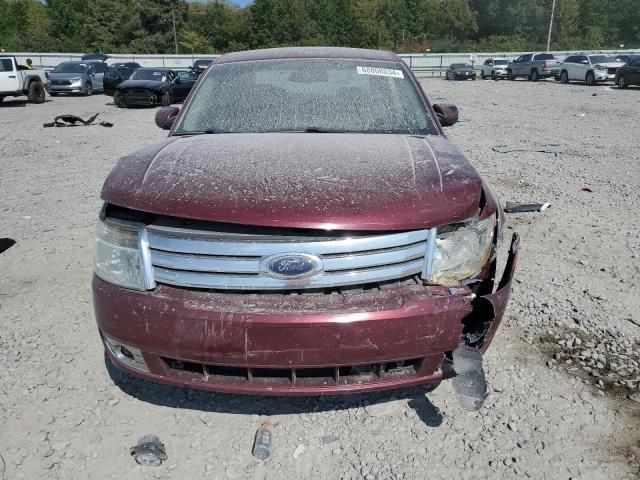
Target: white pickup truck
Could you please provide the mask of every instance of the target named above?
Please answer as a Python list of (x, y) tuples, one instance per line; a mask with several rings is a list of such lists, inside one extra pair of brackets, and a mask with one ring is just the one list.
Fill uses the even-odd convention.
[(0, 103), (5, 97), (12, 96), (14, 97), (26, 95), (30, 103), (43, 103), (45, 100), (45, 90), (46, 76), (44, 70), (30, 69), (24, 66), (19, 65), (15, 57), (11, 56), (0, 56)]

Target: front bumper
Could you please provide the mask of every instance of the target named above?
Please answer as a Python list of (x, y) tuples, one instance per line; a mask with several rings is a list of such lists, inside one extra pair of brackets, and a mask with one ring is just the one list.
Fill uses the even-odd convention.
[(457, 80), (462, 80), (475, 79), (476, 77), (476, 73), (473, 73), (469, 74), (454, 74), (454, 79)]
[(597, 69), (594, 73), (596, 80), (596, 81), (601, 82), (615, 81), (616, 74), (614, 73), (609, 73), (605, 71), (597, 71)]
[(60, 93), (85, 93), (84, 85), (49, 85), (49, 83), (46, 87), (47, 92)]
[(479, 347), (483, 352), (488, 347), (501, 321), (507, 305), (518, 254), (518, 237), (514, 235), (505, 272), (496, 291), (475, 297), (469, 287), (456, 288), (415, 286), (348, 294), (318, 295), (219, 293), (160, 285), (154, 291), (140, 292), (114, 286), (94, 277), (93, 294), (96, 319), (102, 336), (140, 350), (149, 371), (141, 371), (123, 362), (107, 347), (107, 355), (116, 366), (132, 374), (157, 382), (213, 391), (273, 395), (319, 395), (370, 391), (410, 386), (439, 380), (455, 375), (450, 366), (450, 353), (459, 345), (463, 329), (473, 322), (485, 326), (484, 337)]
[(159, 103), (157, 94), (155, 92), (148, 90), (138, 90), (136, 91), (127, 91), (123, 93), (124, 99), (126, 104), (132, 106), (157, 106)]

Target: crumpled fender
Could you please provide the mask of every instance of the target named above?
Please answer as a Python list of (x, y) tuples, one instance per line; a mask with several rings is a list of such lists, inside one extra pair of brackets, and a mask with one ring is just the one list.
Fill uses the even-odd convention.
[(510, 296), (512, 283), (519, 255), (519, 248), (520, 238), (518, 234), (514, 233), (512, 239), (508, 257), (503, 275), (495, 292), (478, 297), (477, 301), (486, 303), (491, 309), (493, 321), (485, 335), (485, 339), (481, 348), (482, 354), (486, 351), (490, 344), (501, 322), (507, 306)]

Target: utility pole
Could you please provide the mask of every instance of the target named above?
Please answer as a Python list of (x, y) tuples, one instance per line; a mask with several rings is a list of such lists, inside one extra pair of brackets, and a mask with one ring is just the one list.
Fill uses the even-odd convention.
[[(172, 13), (173, 31), (174, 35), (175, 53), (178, 54), (179, 54), (178, 49), (177, 34), (176, 30), (175, 15), (174, 9), (172, 7)], [(555, 0), (554, 0), (554, 4), (555, 4)]]
[(552, 30), (554, 17), (555, 12), (556, 0), (553, 0), (552, 7), (550, 22), (548, 34), (547, 47), (547, 52), (550, 51), (551, 37)]

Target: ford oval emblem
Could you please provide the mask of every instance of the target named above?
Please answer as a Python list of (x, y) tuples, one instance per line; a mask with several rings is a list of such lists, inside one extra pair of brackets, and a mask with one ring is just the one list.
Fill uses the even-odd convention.
[(267, 258), (263, 263), (265, 267), (266, 273), (273, 277), (285, 279), (295, 279), (307, 277), (313, 275), (322, 270), (322, 260), (317, 256), (306, 254), (279, 254)]

